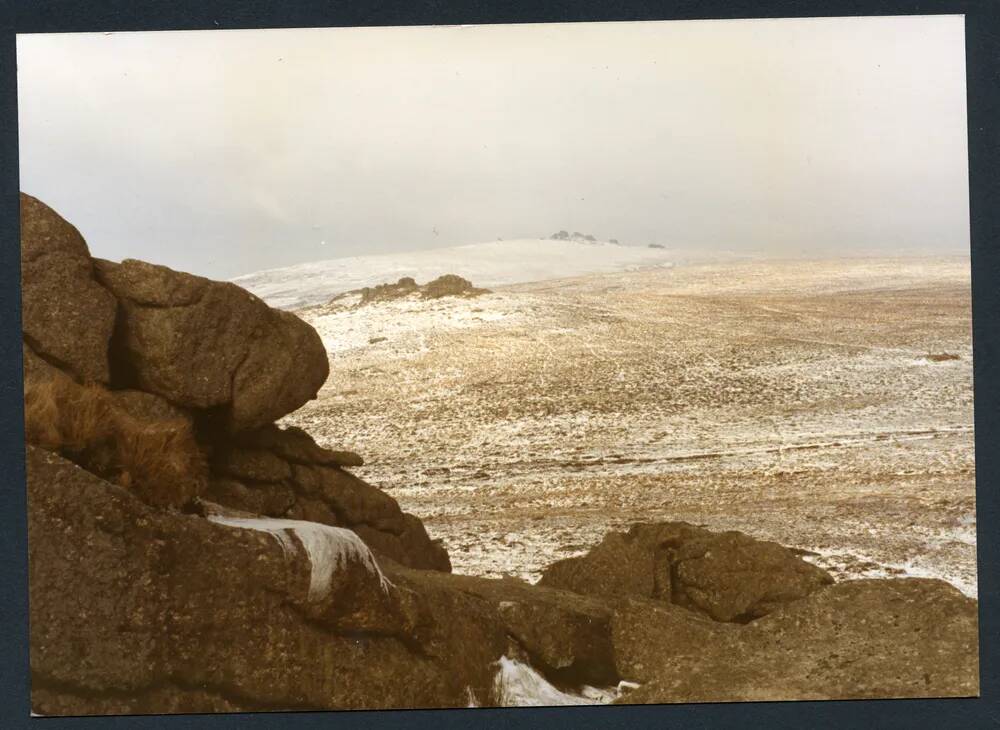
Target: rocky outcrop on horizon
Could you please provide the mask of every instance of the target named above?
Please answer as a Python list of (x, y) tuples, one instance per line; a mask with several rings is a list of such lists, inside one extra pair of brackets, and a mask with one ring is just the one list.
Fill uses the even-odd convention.
[(235, 287), (139, 261), (93, 261), (80, 234), (46, 205), (22, 193), (25, 398), (32, 710), (41, 715), (447, 707), (503, 703), (496, 676), (502, 658), (528, 665), (561, 690), (639, 684), (619, 702), (962, 696), (978, 693), (977, 603), (943, 581), (918, 579), (838, 582), (785, 547), (736, 532), (719, 533), (679, 522), (635, 525), (624, 533), (611, 533), (588, 553), (550, 565), (539, 585), (451, 574), (447, 552), (392, 497), (349, 472), (364, 459), (351, 451), (325, 448), (302, 429), (278, 427), (274, 421), (313, 397), (329, 373), (326, 354), (312, 327)]
[(360, 289), (360, 305), (404, 298), (413, 295), (417, 295), (424, 299), (438, 299), (451, 296), (464, 297), (473, 297), (488, 293), (487, 289), (474, 287), (470, 281), (454, 274), (445, 274), (430, 281), (423, 285), (418, 284), (412, 277), (402, 277), (395, 283), (387, 283)]

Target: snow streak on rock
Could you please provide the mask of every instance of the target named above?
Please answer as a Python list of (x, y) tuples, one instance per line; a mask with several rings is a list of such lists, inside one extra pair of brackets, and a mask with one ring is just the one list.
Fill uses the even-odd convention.
[(617, 692), (584, 686), (578, 694), (561, 691), (546, 680), (540, 673), (530, 666), (516, 660), (503, 656), (498, 661), (499, 668), (494, 682), (496, 697), (506, 707), (533, 706), (555, 706), (608, 704), (616, 698)]
[(274, 518), (242, 517), (219, 514), (212, 514), (207, 518), (212, 522), (231, 527), (268, 533), (276, 539), (287, 555), (296, 555), (296, 547), (291, 537), (293, 533), (306, 552), (311, 564), (311, 575), (309, 597), (312, 601), (322, 600), (329, 592), (333, 575), (348, 562), (359, 562), (371, 573), (378, 576), (382, 589), (386, 592), (391, 584), (381, 571), (368, 547), (353, 531), (313, 522)]

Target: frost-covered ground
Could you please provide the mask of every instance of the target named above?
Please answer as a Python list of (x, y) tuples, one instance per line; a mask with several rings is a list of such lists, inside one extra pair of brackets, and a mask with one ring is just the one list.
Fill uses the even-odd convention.
[[(638, 686), (633, 683), (623, 682), (617, 687), (604, 689), (588, 686), (584, 686), (575, 692), (563, 691), (551, 684), (547, 679), (531, 666), (518, 660), (503, 656), (497, 663), (497, 673), (494, 680), (494, 696), (500, 706), (511, 707), (534, 706), (564, 706), (609, 704), (619, 697), (623, 688)], [(470, 699), (470, 707), (480, 706), (477, 699), (473, 695)]]
[(422, 284), (444, 274), (457, 274), (482, 287), (488, 287), (551, 279), (554, 271), (563, 276), (619, 271), (652, 266), (669, 266), (679, 253), (655, 248), (619, 245), (605, 242), (560, 241), (545, 239), (516, 239), (409, 252), (332, 259), (259, 272), (238, 277), (232, 281), (265, 299), (272, 306), (286, 308), (306, 306), (326, 302), (335, 294), (397, 280), (408, 275)]
[[(967, 258), (714, 263), (599, 274), (507, 286), (475, 299), (405, 300), (355, 307), (316, 306), (300, 311), (319, 330), (331, 355), (331, 376), (317, 399), (288, 418), (329, 445), (357, 449), (369, 462), (357, 473), (388, 491), (445, 541), (457, 572), (537, 578), (539, 570), (556, 559), (582, 553), (610, 530), (643, 520), (682, 519), (716, 529), (732, 528), (814, 552), (811, 559), (844, 577), (902, 574), (941, 576), (973, 595), (976, 585), (969, 262)], [(945, 352), (959, 358), (934, 363), (925, 356)], [(371, 283), (397, 278), (392, 270)]]

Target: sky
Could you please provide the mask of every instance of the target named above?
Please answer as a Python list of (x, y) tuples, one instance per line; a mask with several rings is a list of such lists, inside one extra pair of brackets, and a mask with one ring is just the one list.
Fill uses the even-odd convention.
[(217, 278), (315, 260), (580, 231), (627, 244), (794, 255), (967, 254), (969, 249), (964, 24), (962, 16), (605, 23), (20, 35), (18, 41), (20, 188), (46, 202), (81, 230), (95, 257), (138, 258)]

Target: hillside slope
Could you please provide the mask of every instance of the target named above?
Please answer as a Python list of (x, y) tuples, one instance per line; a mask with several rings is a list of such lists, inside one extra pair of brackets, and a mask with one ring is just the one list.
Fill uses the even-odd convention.
[(670, 250), (618, 245), (604, 242), (587, 243), (544, 239), (518, 239), (397, 253), (331, 259), (253, 273), (235, 278), (233, 282), (251, 291), (272, 306), (291, 309), (325, 302), (338, 293), (397, 280), (405, 275), (423, 283), (444, 274), (455, 274), (470, 280), (477, 286), (491, 287), (597, 273), (606, 273), (672, 265), (673, 254)]

